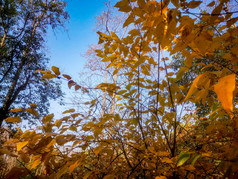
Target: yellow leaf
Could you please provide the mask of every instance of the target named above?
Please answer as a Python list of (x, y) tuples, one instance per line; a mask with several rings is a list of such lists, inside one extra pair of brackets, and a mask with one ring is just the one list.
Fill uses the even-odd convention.
[(163, 176), (159, 176), (155, 177), (155, 179), (167, 179), (167, 177)]
[(35, 104), (29, 104), (32, 108), (36, 108), (38, 106)]
[(39, 159), (38, 159), (34, 161), (31, 167), (31, 169), (33, 169), (39, 165), (41, 164), (41, 160)]
[(119, 8), (119, 11), (125, 12), (129, 12), (131, 9), (130, 5), (128, 0), (122, 0), (118, 2), (117, 2), (115, 6), (113, 6)]
[(18, 117), (9, 117), (4, 120), (7, 122), (11, 122), (12, 123), (17, 122), (17, 123), (21, 122), (21, 118), (17, 116)]
[(44, 74), (42, 77), (42, 79), (46, 78), (44, 79), (49, 79), (56, 78), (56, 75), (52, 74)]
[(72, 173), (74, 169), (78, 166), (78, 162), (77, 160), (74, 164), (70, 165), (69, 169), (70, 175)]
[(39, 117), (39, 115), (37, 111), (35, 109), (31, 108), (27, 108), (25, 111), (32, 114), (33, 115), (37, 117)]
[(69, 129), (69, 130), (77, 132), (77, 127), (73, 125), (71, 125)]
[(58, 67), (52, 66), (52, 70), (56, 75), (60, 75), (60, 72)]
[(198, 75), (195, 80), (194, 80), (192, 85), (191, 86), (185, 99), (183, 100), (186, 101), (197, 91), (198, 85), (198, 84), (200, 81), (201, 79), (203, 82), (203, 78), (204, 80), (206, 76), (205, 72), (204, 74)]
[(38, 72), (42, 73), (51, 74), (51, 71), (47, 70), (48, 71), (38, 70), (37, 70), (33, 73), (38, 73)]
[(177, 74), (176, 79), (178, 80), (182, 79), (183, 76), (185, 72), (186, 72), (190, 69), (186, 67), (181, 67)]
[(47, 115), (43, 117), (42, 122), (45, 123), (46, 123), (52, 120), (54, 116), (53, 112), (52, 114)]
[(62, 113), (62, 114), (71, 113), (75, 112), (75, 109), (72, 108), (72, 109), (67, 110)]
[(19, 151), (28, 144), (29, 141), (24, 141), (26, 142), (21, 142), (17, 144), (17, 151)]
[(231, 112), (233, 111), (233, 93), (235, 89), (235, 74), (230, 74), (232, 75), (229, 75), (219, 79), (219, 82), (215, 85), (214, 86), (214, 90), (217, 95), (218, 99), (222, 104), (223, 107), (226, 111)]
[(8, 112), (13, 112), (13, 113), (17, 112), (21, 112), (25, 109), (20, 108), (16, 108), (11, 110)]

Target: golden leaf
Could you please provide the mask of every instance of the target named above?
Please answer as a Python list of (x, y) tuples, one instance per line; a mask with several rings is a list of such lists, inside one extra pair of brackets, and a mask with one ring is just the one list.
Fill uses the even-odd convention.
[(26, 142), (21, 142), (17, 144), (17, 151), (19, 151), (28, 144), (29, 141), (24, 141)]
[(32, 108), (36, 108), (38, 106), (35, 104), (29, 104)]
[(197, 91), (198, 85), (200, 82), (200, 81), (204, 81), (204, 80), (206, 77), (206, 73), (200, 75), (198, 75), (195, 80), (194, 80), (192, 85), (191, 86), (185, 99), (183, 100), (186, 101)]
[(27, 108), (25, 111), (32, 114), (33, 115), (37, 117), (39, 117), (39, 115), (37, 111), (35, 109), (31, 108)]
[(31, 167), (31, 169), (33, 169), (39, 165), (41, 164), (41, 160), (39, 159), (38, 159), (34, 161)]
[(20, 108), (16, 108), (11, 110), (8, 112), (13, 112), (13, 113), (17, 112), (21, 112), (25, 109)]
[(42, 79), (46, 78), (44, 79), (50, 79), (58, 77), (57, 76), (53, 74), (44, 74), (42, 77)]
[(219, 82), (215, 85), (214, 86), (214, 90), (217, 95), (218, 99), (222, 104), (223, 107), (226, 111), (231, 112), (233, 111), (233, 93), (235, 89), (235, 82), (236, 84), (235, 78), (235, 74), (230, 74), (232, 75), (229, 75), (219, 79)]
[(37, 70), (33, 73), (39, 73), (37, 72), (42, 73), (51, 74), (51, 71), (47, 70), (48, 71), (41, 70)]
[(67, 110), (62, 113), (62, 114), (71, 113), (75, 112), (75, 109), (72, 108), (72, 109)]
[(54, 115), (53, 113), (48, 115), (47, 115), (43, 117), (42, 122), (45, 123), (49, 122), (53, 119)]
[(52, 70), (56, 75), (60, 75), (60, 72), (58, 67), (52, 66)]
[(155, 179), (167, 179), (167, 177), (163, 176), (159, 176), (155, 177)]
[(4, 120), (7, 122), (11, 122), (12, 123), (17, 122), (17, 123), (21, 122), (21, 118), (17, 116), (18, 117), (9, 117)]
[(69, 169), (70, 175), (72, 173), (74, 169), (78, 166), (78, 162), (77, 160), (74, 164), (70, 165)]

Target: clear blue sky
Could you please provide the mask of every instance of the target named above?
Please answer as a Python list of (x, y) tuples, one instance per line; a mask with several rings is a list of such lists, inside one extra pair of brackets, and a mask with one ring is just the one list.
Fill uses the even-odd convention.
[[(94, 29), (96, 20), (95, 17), (100, 14), (106, 9), (104, 3), (107, 0), (67, 0), (68, 3), (67, 10), (70, 16), (69, 22), (66, 26), (68, 30), (67, 32), (63, 31), (58, 31), (55, 33), (49, 31), (47, 39), (48, 43), (47, 42), (48, 49), (47, 54), (50, 59), (49, 66), (55, 66), (59, 67), (61, 72), (72, 76), (74, 80), (78, 80), (78, 73), (83, 70), (84, 65), (86, 60), (82, 55), (86, 52), (89, 45), (94, 44), (98, 42), (98, 37)], [(57, 117), (65, 110), (69, 107), (65, 106), (61, 106), (56, 102), (51, 102), (50, 112), (55, 113)], [(63, 91), (67, 94), (71, 91), (67, 89), (67, 84), (63, 83)], [(112, 5), (114, 5), (117, 0), (112, 0)], [(66, 102), (68, 97), (70, 95), (66, 95)]]
[(96, 21), (95, 16), (101, 14), (103, 10), (107, 10), (106, 9), (104, 4), (105, 0), (67, 0), (68, 3), (67, 10), (70, 15), (70, 21), (67, 25), (68, 32), (61, 31), (57, 31), (56, 34), (50, 31), (48, 37), (48, 47), (49, 51), (48, 54), (50, 58), (50, 65), (58, 66), (63, 72), (74, 76), (84, 67), (85, 60), (82, 56), (86, 51), (90, 44), (94, 44), (98, 42), (98, 37), (96, 33), (93, 29)]

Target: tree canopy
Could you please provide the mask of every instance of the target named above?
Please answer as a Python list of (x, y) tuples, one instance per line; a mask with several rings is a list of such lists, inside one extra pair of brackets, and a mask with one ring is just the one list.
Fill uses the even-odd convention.
[[(51, 178), (102, 178), (106, 179), (123, 178), (154, 178), (158, 179), (173, 178), (238, 178), (238, 141), (237, 98), (237, 69), (238, 44), (237, 11), (231, 6), (234, 2), (229, 0), (209, 1), (163, 0), (159, 1), (149, 0), (121, 0), (115, 4), (120, 22), (113, 21), (108, 10), (100, 17), (106, 30), (97, 32), (99, 36), (99, 42), (91, 55), (96, 55), (97, 61), (91, 61), (91, 68), (101, 73), (100, 83), (93, 81), (92, 86), (77, 83), (74, 78), (66, 74), (62, 74), (60, 69), (55, 66), (48, 70), (38, 69), (35, 73), (41, 75), (43, 80), (61, 80), (66, 81), (70, 89), (79, 92), (82, 97), (79, 102), (83, 110), (68, 109), (62, 112), (63, 117), (57, 120), (52, 113), (40, 118), (36, 108), (17, 108), (10, 111), (15, 114), (4, 120), (16, 124), (22, 122), (18, 112), (24, 111), (34, 116), (43, 124), (35, 129), (23, 130), (19, 128), (17, 133), (3, 144), (0, 153), (16, 159), (18, 164), (6, 171), (6, 178), (30, 177)], [(201, 113), (196, 112), (203, 107), (208, 108)]]

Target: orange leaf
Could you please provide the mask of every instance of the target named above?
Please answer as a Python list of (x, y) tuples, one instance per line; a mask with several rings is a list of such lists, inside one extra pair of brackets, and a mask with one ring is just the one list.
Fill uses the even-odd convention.
[(167, 179), (167, 177), (163, 176), (158, 176), (154, 179)]
[(24, 141), (26, 142), (21, 142), (17, 144), (17, 151), (19, 151), (28, 144), (28, 141)]
[(215, 85), (214, 86), (214, 90), (217, 95), (218, 99), (222, 104), (223, 107), (226, 111), (231, 112), (233, 111), (233, 93), (235, 89), (235, 74), (230, 74), (232, 75), (229, 75), (219, 79), (219, 82)]
[(69, 80), (72, 78), (68, 75), (64, 74), (63, 73), (63, 77), (64, 77)]

